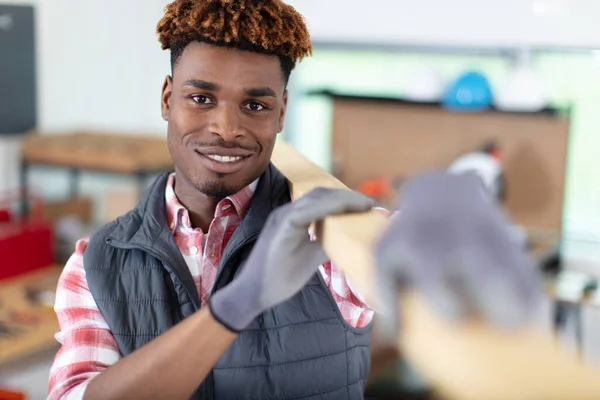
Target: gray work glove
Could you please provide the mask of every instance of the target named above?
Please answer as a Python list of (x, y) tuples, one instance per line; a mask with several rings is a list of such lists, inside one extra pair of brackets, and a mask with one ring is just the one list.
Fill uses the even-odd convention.
[(308, 230), (311, 224), (328, 216), (351, 212), (366, 212), (374, 205), (371, 199), (357, 192), (335, 189), (317, 188), (295, 201), (280, 207), (271, 213), (256, 244), (239, 275), (228, 285), (215, 293), (210, 299), (210, 308), (215, 319), (231, 330), (238, 332), (242, 330), (261, 313), (290, 298), (304, 286), (328, 258), (318, 241), (311, 241)]
[(430, 306), (442, 316), (453, 319), (475, 314), (501, 327), (511, 327), (526, 322), (538, 306), (541, 298), (541, 281), (519, 242), (512, 233), (512, 225), (476, 176), (471, 174), (455, 175), (444, 172), (429, 172), (414, 177), (407, 181), (401, 190), (401, 203), (398, 211), (376, 246), (377, 278), (386, 318), (379, 320), (383, 338), (393, 339), (399, 327), (397, 303), (399, 286), (409, 287), (422, 294)]

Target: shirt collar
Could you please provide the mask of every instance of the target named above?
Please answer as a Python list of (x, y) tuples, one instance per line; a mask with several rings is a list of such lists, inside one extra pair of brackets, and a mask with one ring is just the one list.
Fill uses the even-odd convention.
[[(181, 204), (176, 195), (174, 190), (175, 180), (175, 173), (171, 173), (167, 182), (165, 196), (166, 196), (167, 222), (170, 228), (173, 232), (179, 227), (184, 227), (188, 229), (192, 229), (189, 211)], [(247, 212), (253, 195), (258, 184), (258, 179), (238, 192), (221, 200), (217, 205), (215, 212), (215, 217), (226, 215), (232, 212), (231, 208), (233, 207), (233, 212), (242, 220)]]

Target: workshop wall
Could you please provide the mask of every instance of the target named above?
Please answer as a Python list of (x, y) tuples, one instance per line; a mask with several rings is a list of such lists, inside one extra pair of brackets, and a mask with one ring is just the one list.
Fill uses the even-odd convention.
[[(597, 112), (597, 105), (600, 101), (600, 59), (594, 52), (576, 53), (544, 52), (535, 56), (532, 63), (547, 87), (551, 107), (570, 108), (571, 128), (568, 153), (567, 182), (565, 194), (564, 231), (567, 238), (597, 241), (600, 237), (600, 187), (598, 180), (600, 165), (597, 156), (600, 146), (600, 138), (597, 133), (600, 128), (600, 116)], [(324, 89), (345, 93), (379, 96), (403, 97), (408, 79), (415, 69), (424, 66), (433, 66), (449, 79), (468, 69), (481, 70), (489, 79), (494, 91), (504, 83), (512, 64), (506, 57), (441, 55), (399, 51), (389, 52), (363, 49), (349, 50), (326, 49), (316, 50), (314, 57), (305, 61), (298, 67), (294, 83), (303, 94)], [(303, 118), (295, 118), (287, 133), (295, 145), (324, 168), (331, 168), (331, 101), (323, 96), (302, 96), (297, 93), (298, 112)]]
[[(170, 70), (168, 53), (161, 50), (155, 34), (156, 24), (161, 17), (166, 0), (146, 0), (142, 3), (138, 1), (99, 0), (82, 2), (74, 0), (9, 0), (0, 4), (35, 5), (38, 96), (38, 119), (40, 132), (50, 132), (86, 129), (127, 132), (132, 134), (165, 135), (166, 124), (160, 116), (160, 94), (162, 82)], [(16, 187), (18, 183), (20, 140), (13, 135), (7, 136), (0, 135), (0, 190)], [(81, 178), (81, 190), (98, 200), (95, 215), (96, 219), (103, 219), (103, 193), (109, 188), (127, 188), (135, 183), (129, 178), (84, 173)], [(40, 190), (49, 198), (63, 198), (68, 188), (68, 179), (63, 172), (45, 168), (33, 168), (30, 178), (31, 185)]]

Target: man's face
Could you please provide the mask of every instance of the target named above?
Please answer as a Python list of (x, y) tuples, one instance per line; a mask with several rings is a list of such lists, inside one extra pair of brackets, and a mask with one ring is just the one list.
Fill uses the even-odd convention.
[(173, 72), (173, 78), (168, 76), (163, 87), (162, 104), (162, 116), (168, 123), (168, 144), (178, 177), (186, 180), (199, 191), (214, 198), (222, 198), (235, 193), (255, 180), (265, 171), (270, 160), (277, 134), (282, 131), (287, 100), (287, 95), (279, 60), (276, 56), (270, 56), (194, 42), (186, 47)]

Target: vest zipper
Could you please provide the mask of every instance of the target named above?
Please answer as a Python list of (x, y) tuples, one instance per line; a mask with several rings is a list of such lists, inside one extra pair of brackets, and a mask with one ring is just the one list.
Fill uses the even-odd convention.
[[(259, 235), (259, 233), (253, 233), (247, 237), (232, 250), (229, 254), (228, 260), (222, 261), (223, 267), (219, 271), (215, 279), (213, 287), (211, 291), (211, 296), (219, 287), (219, 281), (222, 280), (223, 272), (225, 268), (232, 256), (245, 246), (254, 241)], [(215, 387), (214, 373), (212, 368), (207, 377), (207, 383), (205, 392), (207, 400), (215, 400)]]
[(206, 388), (205, 392), (206, 394), (205, 399), (208, 400), (213, 400), (215, 399), (214, 392), (214, 376), (211, 368), (211, 371), (207, 377)]
[(219, 287), (218, 283), (221, 279), (226, 266), (229, 262), (232, 256), (244, 247), (256, 240), (260, 233), (252, 233), (247, 237), (240, 243), (230, 252), (229, 251), (229, 256), (227, 260), (221, 260), (222, 269), (220, 268), (215, 279), (213, 287), (211, 291), (211, 296)]

